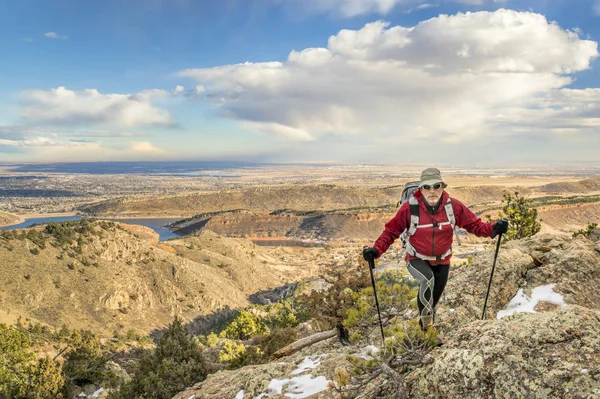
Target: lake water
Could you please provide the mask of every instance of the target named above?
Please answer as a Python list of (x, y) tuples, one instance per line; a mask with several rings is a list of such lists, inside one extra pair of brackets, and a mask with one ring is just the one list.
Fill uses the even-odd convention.
[[(104, 220), (110, 220), (128, 224), (141, 225), (152, 229), (159, 234), (159, 240), (164, 241), (172, 238), (181, 237), (172, 231), (162, 226), (181, 219), (175, 218), (168, 218), (146, 219), (143, 218), (139, 219), (101, 219)], [(59, 222), (80, 220), (81, 216), (62, 216), (58, 217), (47, 217), (26, 219), (23, 223), (1, 227), (2, 230), (9, 230), (29, 227), (35, 224), (40, 224), (54, 222)]]

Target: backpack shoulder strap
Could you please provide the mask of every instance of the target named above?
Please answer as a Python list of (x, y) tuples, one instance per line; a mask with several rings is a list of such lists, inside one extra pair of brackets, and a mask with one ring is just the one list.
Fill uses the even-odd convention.
[(409, 227), (407, 232), (408, 236), (413, 236), (416, 231), (419, 224), (419, 204), (417, 199), (413, 195), (409, 200), (409, 207), (411, 218)]
[(450, 223), (453, 229), (454, 229), (456, 225), (456, 221), (452, 205), (452, 202), (450, 197), (448, 197), (448, 198), (445, 205), (445, 210), (448, 220)]

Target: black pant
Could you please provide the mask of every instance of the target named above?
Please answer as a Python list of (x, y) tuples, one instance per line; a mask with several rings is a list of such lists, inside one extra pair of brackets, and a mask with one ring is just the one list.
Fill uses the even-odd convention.
[(423, 328), (433, 325), (435, 316), (436, 308), (446, 285), (448, 279), (449, 265), (440, 265), (432, 266), (429, 262), (419, 259), (413, 259), (408, 262), (407, 268), (410, 274), (420, 282), (419, 292), (417, 300), (420, 318), (420, 323)]

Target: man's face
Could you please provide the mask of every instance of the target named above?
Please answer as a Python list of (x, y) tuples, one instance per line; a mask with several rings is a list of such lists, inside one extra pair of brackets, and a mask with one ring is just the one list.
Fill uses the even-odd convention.
[(442, 183), (437, 183), (431, 186), (427, 185), (423, 185), (421, 188), (421, 191), (425, 199), (430, 206), (436, 205), (440, 199), (443, 191)]

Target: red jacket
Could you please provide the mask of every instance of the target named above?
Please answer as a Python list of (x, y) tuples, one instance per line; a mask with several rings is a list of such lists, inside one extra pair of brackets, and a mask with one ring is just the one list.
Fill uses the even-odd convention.
[[(435, 256), (442, 255), (448, 251), (452, 245), (453, 239), (453, 229), (449, 223), (441, 227), (430, 227), (420, 228), (408, 239), (418, 253), (429, 256)], [(374, 246), (381, 256), (404, 231), (410, 224), (411, 217), (408, 200), (400, 208), (394, 217), (385, 225), (385, 229), (376, 241)], [(493, 222), (485, 223), (463, 204), (452, 197), (452, 205), (455, 217), (456, 225), (479, 237), (489, 237), (493, 230)], [(419, 225), (447, 222), (448, 220), (444, 207), (449, 196), (447, 192), (442, 193), (441, 203), (436, 212), (432, 215), (426, 205), (425, 200), (420, 190), (416, 190), (414, 194), (419, 203)], [(430, 261), (431, 265), (444, 264), (450, 264), (451, 254), (438, 262)], [(405, 259), (409, 260), (416, 257), (407, 254)]]

